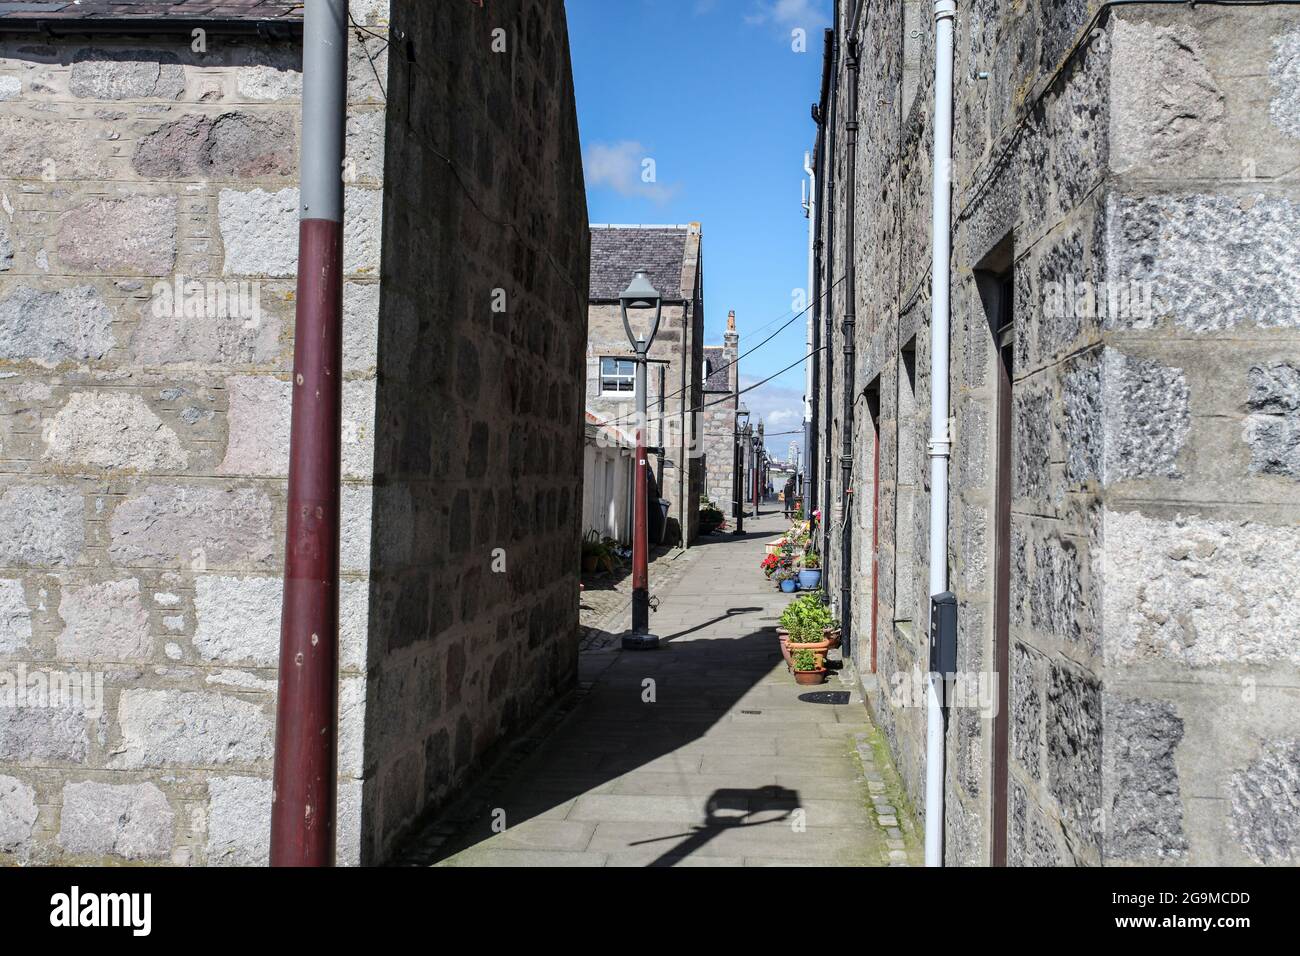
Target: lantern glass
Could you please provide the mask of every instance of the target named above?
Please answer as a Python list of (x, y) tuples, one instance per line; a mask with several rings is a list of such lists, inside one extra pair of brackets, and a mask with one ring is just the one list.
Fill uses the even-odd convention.
[(660, 323), (662, 307), (662, 298), (650, 281), (647, 271), (637, 269), (629, 286), (619, 297), (624, 326), (630, 342), (639, 353), (648, 350), (654, 339)]

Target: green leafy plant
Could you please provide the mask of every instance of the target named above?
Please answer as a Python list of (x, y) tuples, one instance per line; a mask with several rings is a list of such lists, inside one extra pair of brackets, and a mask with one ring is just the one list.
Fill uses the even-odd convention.
[(821, 565), (819, 555), (815, 552), (806, 552), (802, 559), (802, 565), (804, 569), (811, 570), (820, 569)]
[[(827, 606), (822, 601), (823, 592), (819, 591), (807, 593), (792, 601), (783, 612), (780, 619), (780, 626), (793, 634), (796, 630), (806, 627), (812, 632), (820, 634), (826, 628), (836, 626)], [(820, 636), (815, 640), (821, 640)]]
[(823, 642), (826, 638), (819, 620), (812, 618), (804, 618), (796, 623), (794, 627), (790, 629), (789, 640), (790, 644), (814, 644)]
[(795, 671), (808, 672), (814, 672), (819, 670), (817, 655), (813, 651), (806, 649), (801, 649), (791, 654), (791, 664)]
[(592, 529), (586, 533), (582, 541), (581, 550), (583, 557), (601, 557), (606, 553), (606, 549), (596, 530)]
[(722, 509), (711, 502), (702, 502), (699, 506), (699, 531), (703, 536), (721, 526), (725, 519)]

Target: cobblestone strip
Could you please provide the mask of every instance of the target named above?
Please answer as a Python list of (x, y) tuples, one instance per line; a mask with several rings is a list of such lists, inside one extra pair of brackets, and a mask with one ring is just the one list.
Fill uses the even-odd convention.
[[(864, 704), (864, 711), (874, 730), (855, 734), (856, 751), (861, 762), (876, 825), (884, 835), (886, 850), (881, 861), (888, 865), (906, 867), (920, 861), (919, 828), (909, 808), (905, 806), (900, 810), (896, 803), (901, 804), (902, 784), (879, 737), (879, 733)], [(834, 676), (850, 692), (858, 695), (862, 693), (851, 661), (846, 660)]]
[[(581, 632), (579, 652), (606, 650), (618, 643), (620, 637), (630, 626), (631, 592), (631, 577), (629, 573), (613, 591), (583, 591), (583, 601), (594, 606), (590, 611), (584, 610), (580, 616)], [(653, 608), (656, 596), (665, 594), (682, 578), (701, 552), (698, 547), (687, 550), (669, 549), (655, 555), (649, 566), (652, 608), (651, 627), (653, 632), (654, 620)]]

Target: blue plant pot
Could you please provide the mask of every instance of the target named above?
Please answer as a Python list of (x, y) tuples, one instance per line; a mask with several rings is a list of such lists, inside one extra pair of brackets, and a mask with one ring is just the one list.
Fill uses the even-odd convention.
[(822, 573), (822, 569), (808, 569), (798, 571), (799, 584), (800, 590), (815, 590), (819, 586)]
[(786, 593), (791, 593), (796, 591), (797, 587), (795, 580), (791, 579), (787, 579), (782, 581), (780, 585), (782, 591)]

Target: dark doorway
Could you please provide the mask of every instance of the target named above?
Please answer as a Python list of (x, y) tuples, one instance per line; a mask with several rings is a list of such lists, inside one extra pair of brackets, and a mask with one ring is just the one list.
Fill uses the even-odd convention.
[(879, 555), (880, 475), (881, 438), (880, 425), (880, 400), (879, 377), (864, 391), (868, 413), (867, 422), (872, 443), (871, 460), (872, 475), (871, 512), (871, 563), (870, 648), (870, 672), (874, 674), (877, 670), (878, 614), (879, 604)]

